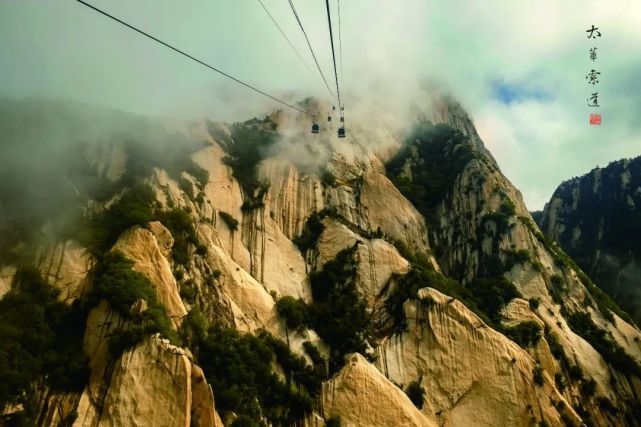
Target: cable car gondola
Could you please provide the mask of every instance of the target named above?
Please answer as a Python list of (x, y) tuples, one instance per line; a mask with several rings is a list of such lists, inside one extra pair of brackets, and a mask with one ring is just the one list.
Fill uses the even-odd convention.
[(314, 117), (311, 131), (312, 134), (318, 134), (320, 129), (320, 127), (318, 123), (316, 121), (316, 117)]
[(331, 122), (332, 118), (330, 113), (328, 113), (328, 119), (327, 117), (328, 122)]
[(338, 138), (345, 138), (346, 134), (346, 132), (344, 126), (343, 126), (338, 129)]

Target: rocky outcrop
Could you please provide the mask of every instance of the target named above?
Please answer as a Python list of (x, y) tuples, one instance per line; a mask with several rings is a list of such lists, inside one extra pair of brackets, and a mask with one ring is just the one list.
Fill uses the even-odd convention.
[(36, 266), (43, 274), (45, 280), (60, 291), (59, 300), (69, 303), (82, 296), (86, 291), (88, 287), (88, 274), (94, 263), (93, 258), (86, 249), (77, 242), (73, 240), (67, 240), (40, 247), (37, 257)]
[(0, 298), (4, 296), (5, 294), (11, 290), (12, 285), (16, 271), (16, 266), (2, 266), (0, 269)]
[[(179, 295), (177, 284), (168, 261), (156, 237), (151, 231), (136, 226), (122, 234), (111, 250), (122, 252), (126, 257), (134, 262), (133, 269), (145, 275), (155, 287), (159, 301), (164, 305), (170, 317), (177, 325), (187, 312)], [(157, 223), (153, 227), (159, 235), (165, 235), (170, 232), (166, 229), (161, 232), (157, 231), (165, 227)], [(163, 249), (167, 245), (164, 241)]]
[(116, 361), (109, 352), (108, 337), (128, 328), (128, 324), (103, 301), (91, 311), (88, 317), (84, 345), (91, 371), (89, 383), (74, 409), (78, 416), (72, 426), (85, 427), (134, 425), (187, 426), (193, 425), (206, 427), (223, 426), (214, 408), (213, 392), (206, 381), (201, 369), (193, 363), (189, 352), (173, 345), (157, 335), (148, 337), (134, 348), (123, 353)]
[(358, 265), (358, 289), (367, 299), (370, 305), (377, 299), (389, 281), (393, 274), (402, 274), (407, 272), (409, 268), (409, 262), (401, 257), (395, 247), (382, 239), (372, 239), (364, 238), (352, 231), (345, 225), (330, 218), (323, 220), (324, 230), (320, 237), (318, 244), (318, 251), (317, 268), (321, 268), (326, 262), (333, 260), (340, 251), (354, 246), (358, 242), (359, 244), (356, 251), (356, 258)]
[(405, 394), (385, 377), (360, 354), (356, 353), (347, 357), (345, 366), (333, 378), (323, 385), (322, 402), (325, 418), (339, 415), (342, 426), (351, 427), (359, 426), (384, 427), (393, 425), (430, 427), (438, 425), (424, 417)]
[[(408, 328), (373, 330), (369, 342), (376, 357), (374, 365), (358, 354), (349, 355), (343, 368), (323, 384), (321, 396), (304, 425), (320, 426), (331, 417), (339, 416), (343, 425), (406, 425), (410, 426), (579, 425), (584, 421), (600, 426), (625, 426), (624, 411), (641, 403), (641, 380), (616, 370), (592, 344), (570, 328), (569, 316), (587, 312), (597, 327), (630, 357), (641, 362), (640, 331), (615, 314), (609, 320), (578, 271), (540, 233), (531, 220), (519, 193), (500, 172), (479, 138), (469, 117), (458, 104), (443, 100), (435, 103), (431, 118), (460, 130), (468, 139), (450, 153), (468, 152), (471, 159), (459, 168), (438, 202), (422, 215), (385, 175), (384, 159), (389, 159), (402, 142), (377, 123), (369, 131), (356, 127), (342, 146), (323, 137), (318, 144), (329, 164), (305, 168), (275, 151), (258, 166), (258, 179), (270, 183), (262, 200), (254, 205), (242, 207), (247, 196), (224, 161), (227, 129), (220, 124), (220, 134), (212, 137), (199, 124), (187, 130), (210, 143), (191, 156), (210, 176), (201, 186), (186, 170), (179, 175), (198, 189), (198, 198), (185, 192), (175, 174), (156, 168), (145, 181), (151, 185), (162, 209), (184, 208), (195, 222), (199, 247), (185, 264), (172, 264), (171, 253), (174, 237), (159, 221), (125, 231), (114, 247), (134, 262), (133, 268), (149, 279), (176, 327), (191, 307), (199, 307), (208, 321), (252, 334), (264, 329), (287, 343), (292, 351), (313, 364), (303, 345), (308, 340), (327, 358), (329, 350), (313, 330), (288, 330), (275, 308), (277, 298), (285, 295), (312, 301), (308, 274), (321, 268), (341, 250), (356, 245), (357, 289), (366, 297), (371, 315), (386, 308), (384, 299), (394, 292), (389, 280), (409, 272), (413, 265), (398, 253), (414, 252), (434, 268), (470, 288), (480, 276), (507, 279), (523, 296), (513, 300), (499, 313), (503, 326), (516, 326), (528, 320), (542, 327), (544, 336), (533, 346), (523, 349), (480, 319), (461, 302), (426, 286), (401, 306)], [(53, 425), (77, 411), (75, 426), (129, 425), (222, 426), (215, 408), (215, 394), (187, 349), (175, 347), (159, 336), (150, 336), (115, 359), (109, 352), (109, 338), (131, 326), (103, 301), (88, 314), (84, 345), (91, 370), (90, 382), (81, 394), (42, 393), (40, 425)], [(81, 295), (90, 278), (91, 258), (74, 242), (41, 250), (39, 267), (69, 301)], [(292, 241), (302, 233), (310, 214), (322, 212), (324, 229), (314, 247), (303, 254)], [(100, 153), (99, 171), (113, 180), (122, 175), (125, 162), (120, 152), (109, 148)], [(402, 391), (415, 381), (425, 390), (425, 402), (418, 409)], [(0, 272), (0, 293), (7, 290), (16, 271), (4, 266)], [(589, 378), (594, 380), (594, 396), (582, 397), (582, 388)], [(181, 299), (178, 286), (196, 290), (192, 298)], [(572, 380), (568, 370), (580, 368), (583, 380)], [(147, 302), (139, 300), (131, 309), (142, 314)], [(563, 281), (561, 303), (553, 286)], [(551, 355), (561, 347), (566, 361)]]
[(550, 376), (545, 372), (542, 384), (536, 384), (532, 378), (537, 362), (523, 350), (504, 336), (487, 326), (461, 303), (430, 288), (419, 290), (418, 300), (405, 302), (404, 311), (409, 322), (408, 331), (385, 340), (379, 348), (377, 364), (392, 382), (406, 386), (413, 381), (419, 381), (425, 390), (425, 403), (421, 412), (439, 425), (452, 426), (474, 425), (485, 426), (508, 425), (532, 425), (545, 421), (548, 425), (561, 426), (560, 414), (555, 406), (555, 402), (564, 402), (568, 416), (578, 422), (579, 418), (556, 389)]
[(288, 162), (280, 161), (276, 159), (266, 159), (260, 166), (260, 178), (271, 183), (265, 198), (266, 210), (286, 237), (292, 240), (301, 234), (308, 217), (314, 212), (322, 210), (324, 206), (324, 190), (319, 178), (314, 175), (300, 172), (295, 166)]
[(564, 182), (557, 188), (538, 219), (538, 223), (544, 233), (553, 240), (558, 241), (561, 246), (594, 281), (603, 289), (624, 309), (628, 311), (636, 323), (641, 323), (641, 246), (636, 238), (641, 232), (641, 216), (638, 211), (641, 206), (641, 157), (614, 162), (603, 168), (597, 168), (585, 175)]
[(199, 368), (193, 365), (188, 354), (183, 349), (173, 346), (163, 339), (156, 336), (146, 339), (135, 348), (126, 352), (104, 373), (108, 378), (100, 397), (100, 407), (96, 408), (88, 392), (82, 395), (77, 411), (79, 415), (73, 425), (77, 427), (118, 426), (129, 425), (134, 426), (186, 426), (194, 425), (206, 427), (222, 426), (222, 422), (213, 408), (213, 395)]

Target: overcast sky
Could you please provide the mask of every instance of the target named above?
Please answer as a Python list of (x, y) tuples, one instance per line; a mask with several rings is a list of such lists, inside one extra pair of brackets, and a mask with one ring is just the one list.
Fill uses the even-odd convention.
[[(390, 103), (417, 102), (410, 98), (416, 82), (428, 79), (453, 94), (470, 113), (487, 147), (491, 150), (506, 176), (521, 190), (530, 210), (540, 209), (561, 181), (587, 172), (595, 166), (641, 154), (641, 0), (609, 1), (540, 0), (534, 1), (341, 0), (343, 61), (342, 88), (348, 109), (351, 98), (388, 97)], [(190, 118), (205, 116), (220, 120), (239, 120), (265, 112), (276, 105), (112, 22), (72, 0), (41, 1), (7, 0), (0, 1), (0, 96), (23, 97), (31, 95), (64, 98), (113, 107), (142, 114)], [(93, 4), (264, 90), (278, 94), (329, 96), (325, 88), (297, 57), (256, 0), (90, 0)], [(326, 76), (332, 84), (331, 54), (324, 0), (293, 0)], [(314, 63), (286, 0), (262, 0), (311, 67)], [(593, 68), (601, 73), (598, 86), (589, 86), (584, 77)], [(589, 113), (600, 112), (604, 118), (601, 127), (588, 125)], [(588, 108), (587, 97), (598, 90), (600, 109)], [(589, 40), (585, 31), (595, 24), (603, 37)], [(597, 46), (597, 61), (590, 62), (588, 49)], [(336, 13), (337, 0), (329, 1)]]

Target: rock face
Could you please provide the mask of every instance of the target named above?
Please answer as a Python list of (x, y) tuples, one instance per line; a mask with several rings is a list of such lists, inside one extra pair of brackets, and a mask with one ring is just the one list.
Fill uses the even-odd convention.
[(114, 362), (110, 357), (106, 338), (116, 331), (127, 328), (128, 324), (103, 301), (89, 313), (85, 338), (85, 351), (89, 358), (91, 373), (88, 386), (80, 397), (76, 407), (77, 417), (72, 426), (79, 427), (116, 426), (128, 425), (137, 426), (157, 425), (162, 426), (223, 426), (215, 410), (213, 394), (203, 375), (202, 370), (191, 361), (191, 355), (183, 349), (172, 345), (166, 340), (156, 335), (147, 338), (135, 348), (125, 352)]
[(614, 162), (603, 168), (597, 168), (585, 175), (562, 183), (556, 190), (542, 212), (538, 216), (537, 221), (543, 232), (552, 239), (558, 241), (563, 248), (592, 279), (601, 287), (625, 310), (629, 313), (637, 324), (641, 323), (641, 246), (637, 237), (641, 234), (641, 157)]
[(395, 247), (382, 239), (367, 239), (360, 236), (338, 221), (326, 218), (323, 222), (325, 227), (318, 244), (318, 264), (319, 268), (332, 259), (342, 250), (352, 247), (355, 243), (360, 242), (357, 249), (359, 289), (372, 305), (389, 281), (393, 274), (403, 274), (409, 270), (409, 263), (400, 255)]
[(182, 349), (174, 346), (156, 336), (148, 338), (132, 350), (125, 352), (106, 374), (110, 377), (108, 388), (101, 393), (101, 408), (99, 412), (84, 407), (92, 402), (87, 393), (81, 397), (79, 405), (79, 415), (73, 426), (148, 426), (186, 426), (195, 425), (211, 427), (223, 425), (213, 407), (213, 393), (203, 377), (201, 369), (191, 363), (187, 353)]
[[(320, 427), (332, 417), (339, 417), (343, 426), (490, 426), (571, 425), (620, 426), (640, 424), (633, 414), (641, 406), (641, 382), (634, 370), (617, 362), (641, 363), (641, 332), (608, 308), (570, 258), (543, 236), (531, 218), (519, 193), (500, 172), (461, 105), (444, 98), (435, 101), (430, 121), (447, 124), (448, 138), (427, 157), (420, 157), (420, 143), (404, 165), (392, 173), (395, 152), (406, 145), (377, 122), (367, 132), (357, 127), (343, 145), (324, 138), (315, 142), (323, 168), (304, 167), (278, 150), (261, 152), (266, 158), (256, 165), (256, 178), (264, 185), (262, 197), (246, 193), (226, 160), (230, 131), (226, 125), (216, 125), (216, 133), (200, 122), (180, 129), (208, 143), (192, 155), (193, 162), (208, 172), (208, 179), (200, 182), (188, 171), (173, 173), (156, 166), (144, 180), (156, 194), (156, 209), (183, 209), (194, 222), (198, 246), (190, 242), (188, 261), (178, 264), (172, 257), (172, 247), (178, 239), (159, 221), (124, 231), (113, 248), (133, 261), (133, 268), (149, 279), (177, 329), (190, 310), (198, 307), (207, 321), (255, 335), (263, 329), (286, 342), (293, 353), (304, 357), (308, 365), (316, 364), (304, 348), (309, 340), (326, 359), (331, 350), (312, 329), (288, 330), (275, 305), (279, 297), (290, 296), (311, 303), (310, 274), (320, 270), (343, 249), (356, 245), (356, 287), (366, 301), (372, 329), (367, 331), (368, 351), (375, 356), (372, 363), (359, 354), (350, 354), (337, 374), (325, 381), (311, 413), (301, 424)], [(108, 337), (132, 326), (102, 301), (88, 313), (84, 344), (92, 374), (83, 393), (40, 392), (38, 425), (55, 426), (76, 416), (73, 426), (222, 426), (212, 390), (188, 349), (174, 346), (157, 335), (151, 335), (113, 361), (109, 354)], [(70, 241), (39, 250), (38, 267), (69, 303), (78, 298), (91, 286), (93, 258), (78, 244)], [(475, 292), (481, 278), (511, 283), (521, 296), (512, 299), (486, 323), (474, 313), (483, 301)], [(401, 328), (381, 327), (396, 280), (429, 265), (429, 270), (412, 289), (401, 289), (400, 315), (407, 325)], [(126, 156), (115, 147), (92, 148), (100, 173), (113, 180), (125, 174)], [(539, 334), (535, 343), (521, 347), (505, 335), (525, 322), (535, 325)], [(296, 245), (314, 212), (322, 219), (322, 230), (305, 252)], [(425, 392), (422, 408), (418, 409), (405, 393), (410, 383), (418, 383)], [(553, 201), (548, 208), (553, 230), (561, 230), (562, 201)], [(459, 281), (459, 300), (434, 289), (446, 279)], [(12, 265), (0, 269), (0, 292), (7, 292), (16, 270)], [(276, 127), (302, 123), (303, 118), (286, 118), (282, 112), (271, 115)], [(433, 167), (440, 172), (429, 179), (425, 194), (413, 187)], [(577, 328), (576, 315), (589, 317), (593, 335)], [(132, 315), (144, 313), (146, 302), (139, 299), (132, 307)], [(629, 189), (639, 187), (631, 177), (621, 179)], [(284, 370), (273, 360), (274, 371), (282, 377)], [(603, 343), (618, 351), (613, 357)], [(587, 231), (572, 232), (579, 240)], [(595, 343), (594, 334), (606, 341)]]
[(394, 385), (363, 357), (356, 353), (347, 357), (346, 364), (338, 374), (323, 386), (323, 406), (326, 417), (340, 416), (341, 424), (348, 427), (365, 425), (375, 427), (381, 427), (394, 425), (431, 427), (437, 424), (424, 417), (405, 394)]
[[(409, 156), (404, 166), (415, 173), (420, 171), (421, 162), (429, 162), (436, 167), (440, 164), (449, 165), (443, 171), (451, 177), (452, 185), (428, 200), (426, 210), (431, 245), (434, 249), (435, 256), (444, 273), (459, 280), (468, 287), (481, 286), (475, 279), (486, 278), (510, 281), (525, 299), (535, 299), (540, 303), (537, 308), (531, 310), (545, 326), (548, 336), (555, 338), (565, 352), (556, 351), (558, 357), (555, 377), (567, 385), (563, 392), (569, 403), (581, 413), (582, 418), (599, 425), (626, 425), (622, 413), (639, 402), (633, 389), (637, 380), (635, 376), (629, 381), (612, 371), (614, 360), (604, 352), (600, 353), (595, 349), (620, 345), (619, 353), (625, 353), (637, 363), (641, 358), (637, 347), (628, 343), (640, 341), (639, 330), (617, 318), (594, 286), (559, 248), (547, 240), (537, 228), (523, 203), (521, 195), (484, 154), (473, 140), (441, 127), (427, 133), (426, 139), (440, 148), (430, 151), (432, 158)], [(597, 383), (596, 400), (605, 399), (619, 407), (618, 415), (610, 415), (594, 405), (596, 399), (586, 399), (579, 391), (580, 387), (589, 377)], [(575, 320), (587, 314), (594, 324), (607, 338), (600, 344)], [(584, 379), (579, 381), (570, 378), (568, 366), (575, 365), (583, 371)], [(616, 337), (627, 336), (624, 341)]]
[[(151, 231), (138, 227), (129, 230), (122, 235), (111, 250), (122, 252), (126, 257), (134, 262), (133, 268), (147, 277), (156, 288), (158, 299), (165, 307), (169, 316), (176, 324), (188, 313), (178, 293), (178, 288), (169, 263), (160, 246), (158, 240)], [(160, 227), (165, 228), (157, 222), (153, 227), (158, 231)], [(165, 236), (170, 233), (165, 229), (159, 234)]]
[(37, 263), (38, 267), (43, 273), (46, 280), (60, 291), (59, 297), (62, 301), (69, 302), (82, 296), (88, 287), (88, 283), (87, 276), (94, 263), (93, 259), (86, 249), (81, 246), (77, 241), (69, 240), (46, 246), (41, 248)]
[(430, 288), (419, 290), (418, 300), (405, 302), (404, 310), (409, 323), (408, 330), (402, 334), (390, 337), (379, 348), (377, 364), (385, 375), (396, 384), (408, 385), (411, 381), (420, 381), (426, 392), (422, 412), (428, 417), (435, 419), (439, 425), (450, 426), (481, 425), (485, 426), (506, 425), (533, 425), (544, 423), (555, 426), (562, 425), (559, 412), (553, 402), (562, 402), (567, 408), (567, 415), (577, 422), (579, 418), (555, 387), (553, 377), (545, 373), (543, 383), (537, 386), (532, 377), (537, 362), (517, 345), (485, 324), (462, 304)]

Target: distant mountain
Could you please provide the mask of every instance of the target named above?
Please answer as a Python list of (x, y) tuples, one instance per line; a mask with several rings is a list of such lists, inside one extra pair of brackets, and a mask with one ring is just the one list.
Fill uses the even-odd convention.
[(563, 182), (556, 190), (540, 215), (532, 215), (547, 236), (559, 242), (562, 247), (595, 282), (603, 289), (624, 309), (629, 312), (636, 323), (641, 325), (641, 157), (613, 162), (604, 168), (595, 168), (586, 175)]

